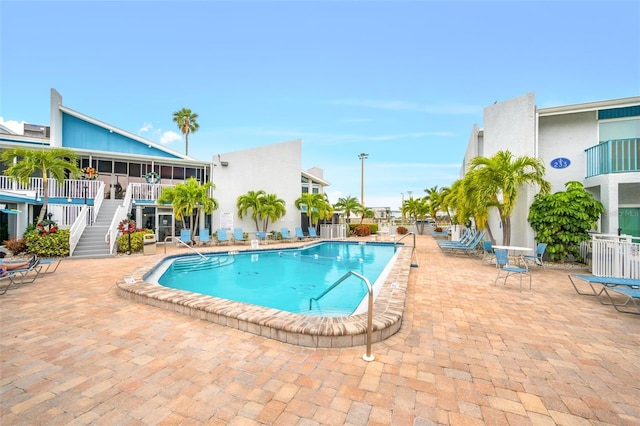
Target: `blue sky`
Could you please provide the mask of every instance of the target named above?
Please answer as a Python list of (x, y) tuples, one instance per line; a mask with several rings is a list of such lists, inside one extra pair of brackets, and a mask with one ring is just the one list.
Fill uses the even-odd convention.
[(41, 1), (0, 1), (0, 122), (10, 126), (21, 123), (49, 124), (49, 88), (60, 91), (65, 106), (184, 153), (184, 142), (172, 119), (172, 113), (186, 106), (199, 114), (200, 130), (189, 137), (189, 155), (209, 161), (213, 155), (296, 139), (303, 140), (303, 169), (320, 166), (331, 185), (327, 190), (331, 202), (348, 195), (360, 198), (361, 151), (370, 155), (365, 161), (365, 205), (399, 207), (403, 193), (421, 197), (425, 188), (448, 186), (459, 177), (459, 170), (474, 122), (482, 126), (483, 107), (533, 91), (539, 108), (640, 95), (640, 2), (636, 1), (323, 1), (194, 1)]

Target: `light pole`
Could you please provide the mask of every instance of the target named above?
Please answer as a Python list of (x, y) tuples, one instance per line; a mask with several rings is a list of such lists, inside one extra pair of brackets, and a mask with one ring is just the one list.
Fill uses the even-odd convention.
[(361, 204), (363, 208), (365, 207), (364, 198), (364, 160), (368, 158), (368, 154), (364, 153), (360, 153), (358, 157), (361, 161)]
[(405, 220), (404, 203), (404, 193), (402, 192), (401, 194), (402, 198), (401, 207), (401, 217), (402, 223), (403, 225)]

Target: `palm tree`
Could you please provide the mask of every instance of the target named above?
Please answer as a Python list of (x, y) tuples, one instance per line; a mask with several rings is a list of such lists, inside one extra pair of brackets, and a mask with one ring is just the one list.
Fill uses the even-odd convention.
[(419, 234), (423, 234), (424, 230), (426, 216), (430, 211), (429, 201), (428, 201), (427, 197), (417, 198), (410, 197), (410, 199), (405, 201), (405, 204), (403, 210), (406, 215), (410, 218), (415, 219), (416, 229)]
[(285, 200), (278, 198), (276, 194), (267, 194), (263, 197), (262, 197), (259, 216), (263, 221), (263, 231), (266, 232), (268, 228), (269, 220), (275, 222), (286, 214), (286, 204)]
[(265, 191), (261, 190), (256, 191), (250, 191), (246, 194), (242, 195), (237, 198), (236, 205), (238, 212), (238, 218), (243, 219), (251, 210), (251, 216), (255, 223), (256, 231), (260, 231), (259, 222), (261, 218), (260, 214), (261, 210), (261, 201), (266, 195)]
[(188, 139), (189, 133), (194, 133), (199, 129), (199, 125), (197, 122), (198, 114), (193, 112), (187, 108), (182, 108), (182, 109), (173, 113), (173, 120), (176, 124), (185, 137), (185, 155), (189, 156), (188, 155)]
[(55, 178), (59, 186), (63, 186), (68, 171), (70, 177), (75, 178), (80, 174), (80, 170), (77, 165), (77, 154), (69, 149), (63, 148), (37, 149), (37, 150), (22, 148), (14, 148), (3, 151), (1, 155), (2, 161), (9, 167), (5, 170), (5, 174), (25, 185), (29, 183), (29, 179), (36, 173), (41, 174), (43, 183), (42, 189), (43, 197), (43, 205), (38, 218), (38, 223), (43, 220), (48, 207), (49, 191), (49, 178)]
[(518, 196), (519, 189), (525, 184), (538, 185), (542, 194), (547, 194), (551, 188), (550, 183), (544, 179), (545, 167), (541, 159), (525, 156), (514, 158), (509, 150), (497, 152), (493, 157), (474, 157), (471, 161), (470, 171), (476, 171), (472, 175), (472, 179), (477, 181), (475, 186), (477, 199), (489, 200), (498, 209), (503, 231), (503, 245), (510, 245), (511, 218)]
[(434, 221), (436, 220), (437, 214), (440, 210), (442, 204), (444, 191), (448, 188), (444, 187), (439, 190), (437, 185), (431, 188), (428, 188), (424, 190), (427, 194), (425, 198), (429, 201), (430, 209), (430, 214)]
[(209, 196), (210, 189), (214, 189), (215, 185), (211, 182), (200, 184), (193, 176), (181, 184), (176, 184), (174, 187), (164, 188), (160, 196), (157, 201), (160, 203), (168, 203), (172, 204), (176, 219), (182, 220), (183, 229), (187, 229), (186, 218), (190, 217), (190, 234), (192, 242), (199, 223), (200, 211), (209, 214), (218, 208), (218, 201)]
[(297, 208), (302, 211), (306, 211), (308, 218), (308, 227), (314, 227), (320, 217), (326, 217), (327, 212), (331, 211), (332, 209), (331, 205), (324, 194), (316, 193), (304, 193), (294, 203)]
[(350, 217), (352, 212), (354, 213), (361, 208), (361, 205), (356, 197), (349, 196), (345, 198), (339, 198), (337, 202), (333, 205), (334, 209), (343, 211), (345, 214), (347, 223), (350, 223)]

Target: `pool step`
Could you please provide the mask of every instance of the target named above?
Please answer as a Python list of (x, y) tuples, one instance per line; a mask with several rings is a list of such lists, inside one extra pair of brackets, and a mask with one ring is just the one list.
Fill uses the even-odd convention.
[(202, 270), (216, 268), (228, 265), (235, 261), (235, 257), (224, 256), (226, 257), (209, 257), (205, 258), (197, 257), (181, 259), (176, 259), (171, 266), (172, 269), (177, 271), (192, 270)]

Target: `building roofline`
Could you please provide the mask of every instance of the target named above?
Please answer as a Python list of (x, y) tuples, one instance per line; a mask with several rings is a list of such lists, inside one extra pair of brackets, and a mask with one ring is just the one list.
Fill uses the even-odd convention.
[(63, 105), (58, 105), (59, 110), (77, 118), (123, 136), (167, 153), (179, 157), (180, 159), (194, 161), (203, 161), (201, 160), (197, 160), (184, 154), (178, 152), (167, 148), (150, 140), (144, 138), (132, 133), (96, 119), (69, 108)]
[(302, 176), (307, 178), (315, 182), (320, 184), (324, 187), (326, 186), (330, 186), (330, 183), (316, 176), (311, 174), (306, 171), (302, 170), (301, 172)]
[(537, 110), (539, 116), (548, 116), (573, 113), (577, 113), (595, 111), (612, 108), (618, 108), (637, 105), (640, 105), (640, 96), (632, 97), (609, 100), (561, 106), (556, 107), (542, 108)]

